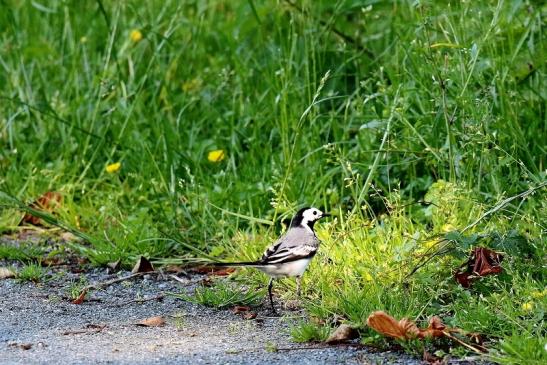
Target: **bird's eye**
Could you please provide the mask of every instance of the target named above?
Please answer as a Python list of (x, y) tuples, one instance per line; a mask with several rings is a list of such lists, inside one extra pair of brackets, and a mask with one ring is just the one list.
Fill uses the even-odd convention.
[(313, 214), (316, 215), (317, 215), (318, 212), (317, 211), (313, 211)]

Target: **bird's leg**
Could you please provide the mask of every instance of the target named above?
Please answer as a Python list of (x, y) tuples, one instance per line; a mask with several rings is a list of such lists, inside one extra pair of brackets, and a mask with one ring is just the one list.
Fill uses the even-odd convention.
[(297, 276), (296, 279), (296, 293), (298, 298), (302, 297), (301, 296), (301, 284), (302, 278), (301, 276)]
[(274, 278), (272, 277), (269, 282), (268, 286), (268, 290), (269, 298), (273, 314), (277, 314), (277, 313), (275, 309), (272, 294), (272, 290)]

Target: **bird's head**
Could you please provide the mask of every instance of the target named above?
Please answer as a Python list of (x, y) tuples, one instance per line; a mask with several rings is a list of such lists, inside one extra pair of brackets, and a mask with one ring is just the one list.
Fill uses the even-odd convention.
[(293, 218), (291, 222), (291, 227), (307, 226), (312, 229), (316, 221), (320, 219), (331, 215), (326, 213), (325, 213), (318, 209), (313, 207), (306, 207), (299, 210)]

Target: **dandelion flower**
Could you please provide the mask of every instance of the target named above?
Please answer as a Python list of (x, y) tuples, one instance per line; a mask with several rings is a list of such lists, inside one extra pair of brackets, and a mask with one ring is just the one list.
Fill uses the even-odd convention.
[(114, 173), (119, 171), (121, 167), (121, 163), (119, 162), (118, 162), (111, 164), (107, 165), (105, 169), (107, 173)]
[(531, 311), (532, 310), (534, 306), (532, 302), (527, 302), (522, 305), (522, 309), (527, 312)]
[(207, 157), (210, 162), (218, 162), (222, 161), (225, 157), (225, 153), (224, 150), (214, 150), (209, 152)]
[(134, 42), (136, 43), (142, 40), (143, 36), (140, 30), (136, 29), (135, 29), (131, 31), (130, 35), (130, 39)]

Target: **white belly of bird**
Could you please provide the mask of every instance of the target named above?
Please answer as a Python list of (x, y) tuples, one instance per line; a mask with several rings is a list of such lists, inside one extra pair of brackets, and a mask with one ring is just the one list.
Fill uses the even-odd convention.
[(289, 277), (300, 276), (303, 274), (311, 260), (310, 258), (305, 258), (307, 259), (302, 259), (284, 263), (280, 264), (273, 264), (258, 268), (262, 271), (273, 277)]

